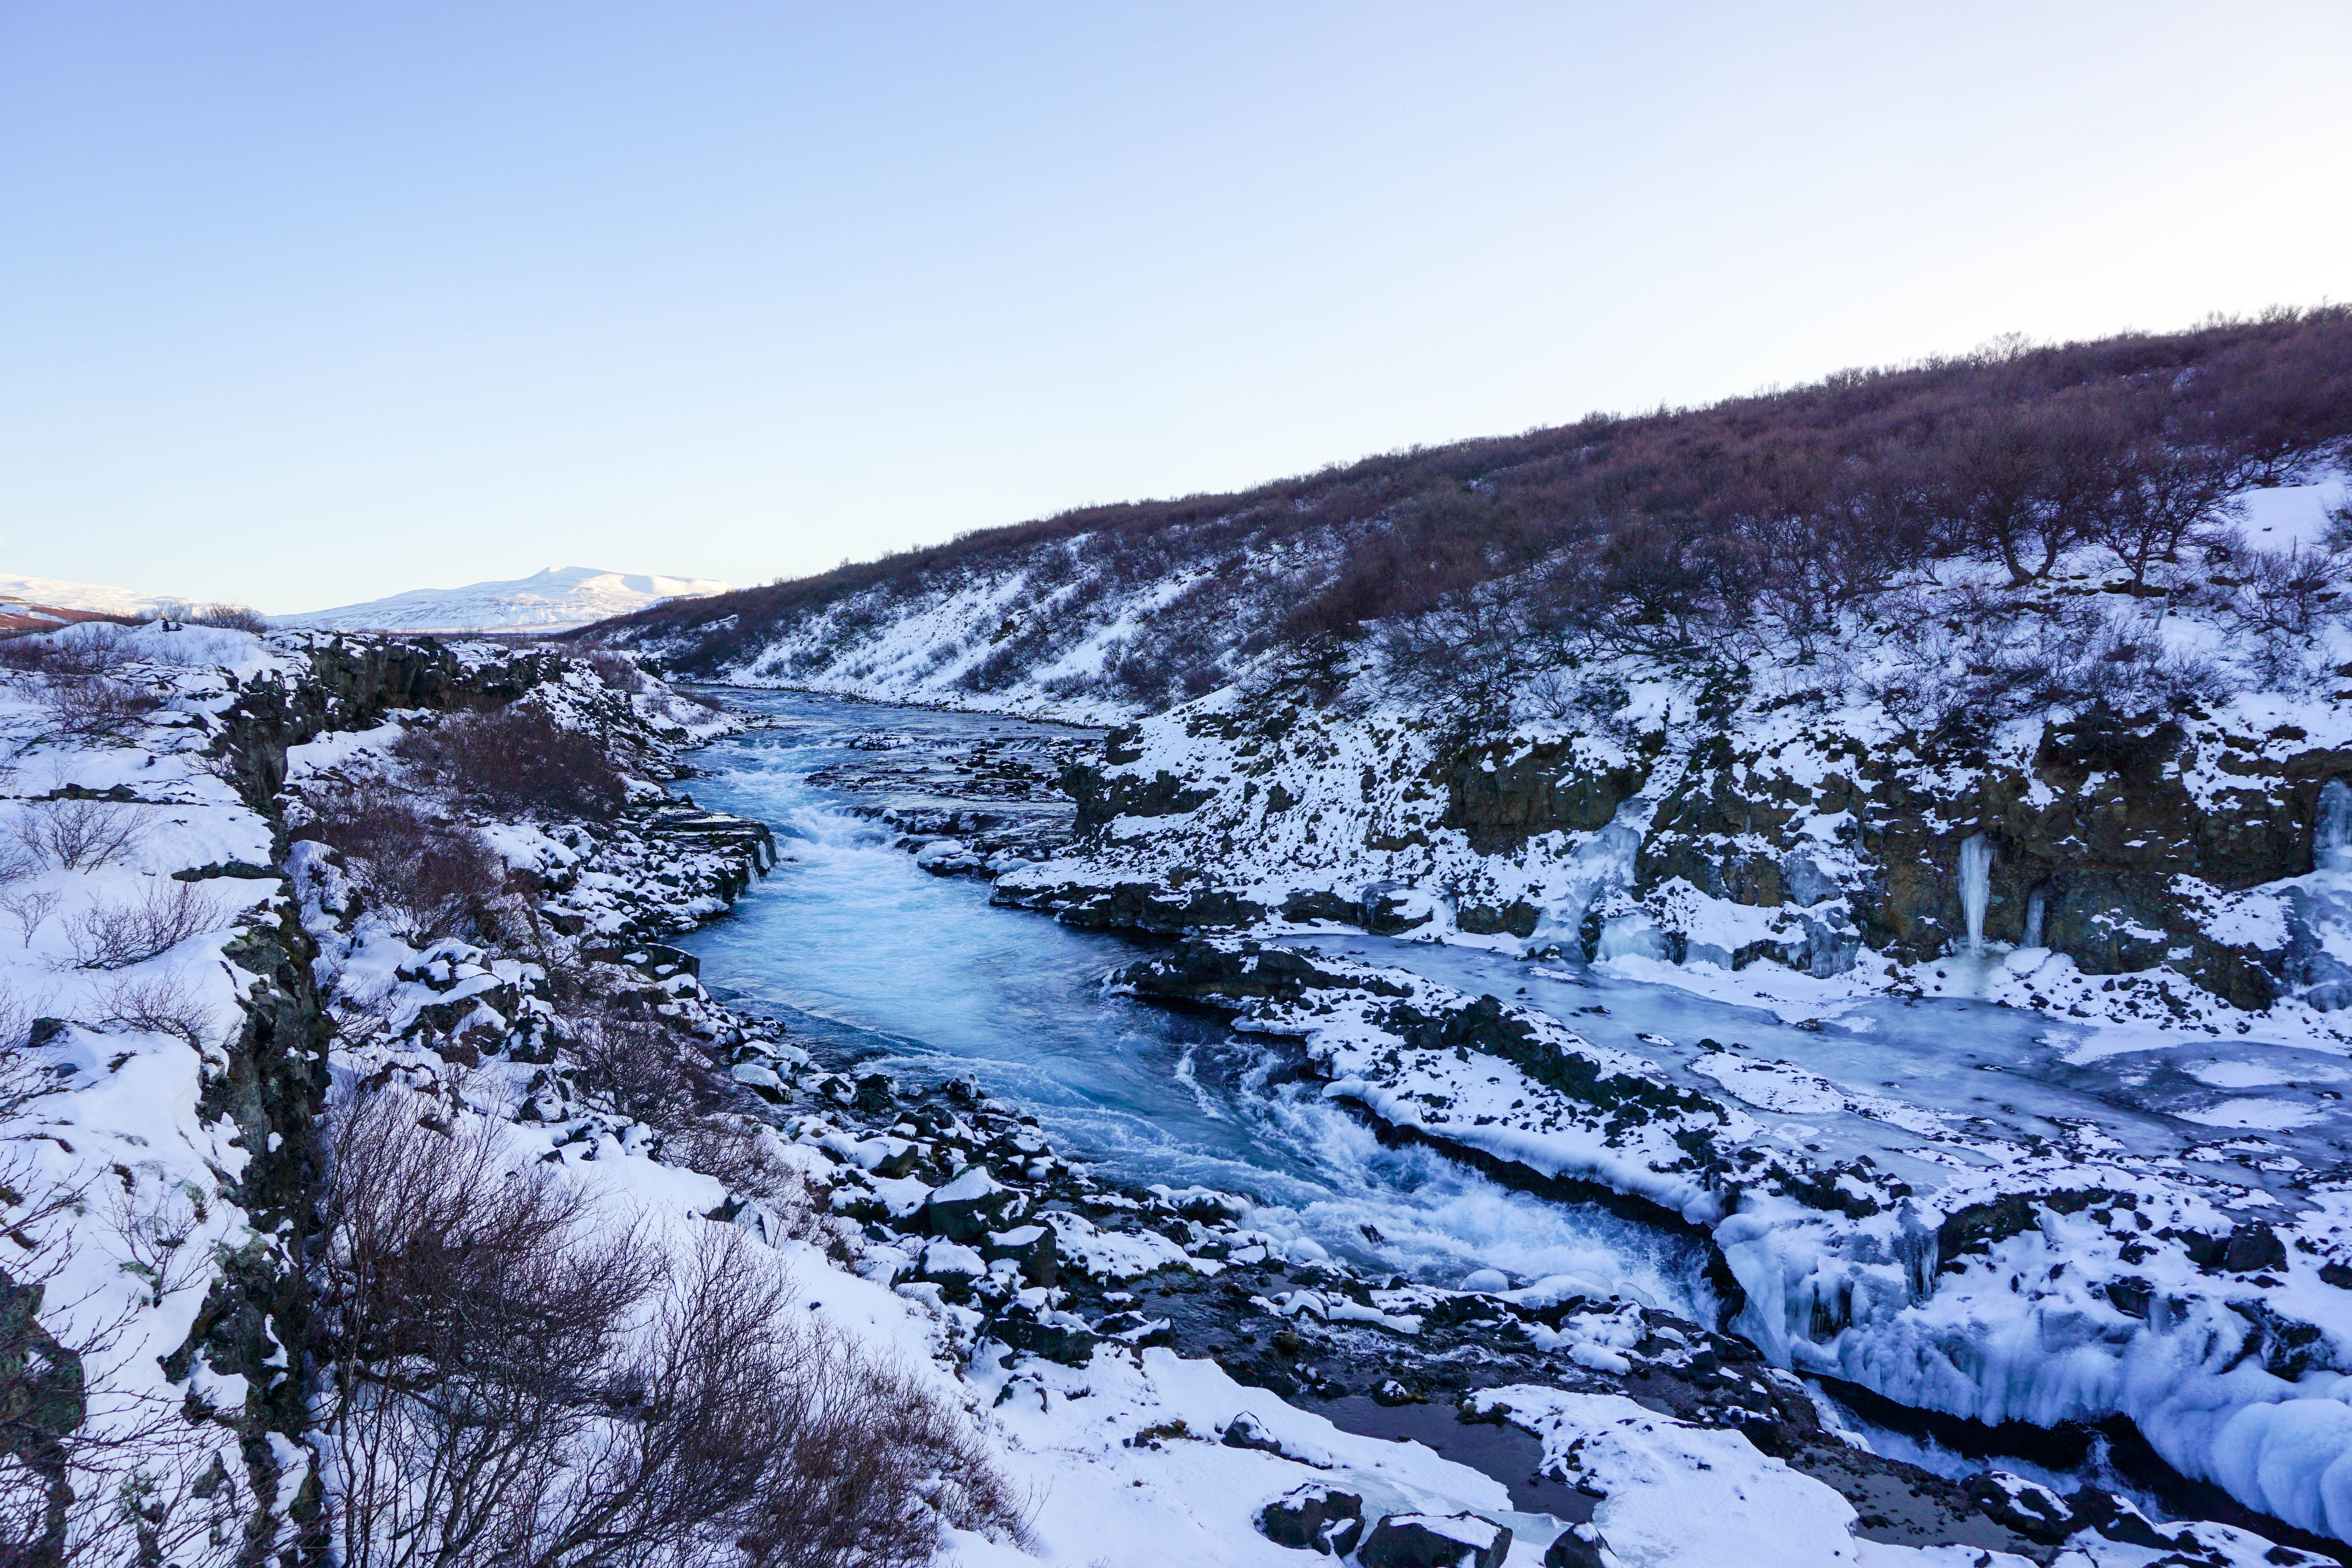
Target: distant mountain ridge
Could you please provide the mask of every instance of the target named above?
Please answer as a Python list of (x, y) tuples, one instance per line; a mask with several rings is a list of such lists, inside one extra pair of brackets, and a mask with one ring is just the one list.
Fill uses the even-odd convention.
[(148, 594), (119, 587), (13, 574), (0, 574), (0, 607), (14, 600), (30, 605), (136, 618), (155, 616), (166, 607), (184, 602), (182, 596)]
[(352, 631), (454, 632), (510, 630), (562, 631), (677, 599), (706, 596), (732, 591), (728, 584), (716, 580), (622, 573), (596, 567), (570, 566), (548, 569), (522, 579), (478, 583), (454, 588), (413, 590), (381, 598), (309, 613), (271, 616), (276, 625)]

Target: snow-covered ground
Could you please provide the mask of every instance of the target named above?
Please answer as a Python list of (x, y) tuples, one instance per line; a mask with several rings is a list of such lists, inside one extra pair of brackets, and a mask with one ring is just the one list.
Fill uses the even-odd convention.
[(277, 625), (325, 630), (415, 632), (557, 631), (572, 628), (680, 597), (704, 596), (728, 592), (730, 584), (715, 580), (621, 573), (595, 567), (569, 566), (547, 569), (521, 579), (477, 583), (456, 588), (412, 590), (362, 603), (270, 617)]
[[(147, 1525), (182, 1563), (234, 1551), (247, 1527), (288, 1540), (320, 1484), (341, 1486), (333, 1447), (300, 1419), (306, 1399), (299, 1321), (277, 1316), (271, 1282), (304, 1268), (297, 1159), (316, 1096), (364, 1083), (416, 1099), (453, 1137), (479, 1126), (495, 1138), (502, 1162), (577, 1187), (598, 1225), (681, 1258), (730, 1215), (737, 1231), (765, 1247), (798, 1304), (958, 1414), (1027, 1506), (1019, 1528), (950, 1530), (946, 1559), (977, 1565), (1278, 1563), (1301, 1560), (1265, 1533), (1268, 1506), (1343, 1495), (1364, 1522), (1363, 1548), (1412, 1531), (1491, 1551), (1494, 1562), (1691, 1565), (1720, 1563), (1728, 1531), (1759, 1562), (2011, 1565), (2027, 1559), (1954, 1547), (1915, 1549), (1857, 1538), (1854, 1508), (1825, 1485), (1765, 1456), (1736, 1432), (1690, 1426), (1612, 1396), (1517, 1387), (1490, 1392), (1559, 1466), (1602, 1496), (1591, 1527), (1514, 1510), (1505, 1483), (1412, 1443), (1361, 1436), (1243, 1384), (1211, 1362), (1106, 1335), (1077, 1363), (1010, 1351), (979, 1334), (980, 1314), (910, 1279), (903, 1251), (863, 1243), (703, 1172), (652, 1127), (581, 1100), (544, 1068), (556, 994), (545, 985), (550, 961), (652, 997), (677, 1023), (731, 1052), (735, 1080), (804, 1107), (773, 1116), (757, 1136), (766, 1157), (815, 1188), (841, 1183), (868, 1202), (985, 1200), (997, 1187), (980, 1161), (933, 1187), (880, 1174), (906, 1152), (804, 1108), (847, 1090), (803, 1051), (713, 1002), (692, 974), (645, 944), (723, 910), (727, 889), (759, 852), (735, 826), (683, 810), (600, 830), (546, 820), (490, 823), (499, 857), (552, 892), (550, 958), (497, 953), (461, 940), (426, 938), (354, 879), (318, 841), (282, 836), (310, 804), (373, 781), (400, 782), (402, 737), (436, 716), (369, 704), (350, 672), (426, 658), (449, 679), (498, 681), (537, 671), (530, 701), (627, 731), (629, 753), (657, 772), (661, 759), (727, 725), (656, 685), (612, 689), (584, 664), (549, 669), (492, 647), (418, 647), (152, 625), (96, 625), (51, 635), (89, 645), (66, 678), (19, 672), (0, 691), (10, 930), (0, 933), (0, 992), (13, 1014), (7, 1113), (18, 1283), (37, 1282), (40, 1328), (78, 1356), (88, 1414), (59, 1435), (119, 1446), (77, 1449), (92, 1501), (73, 1527), (95, 1544), (111, 1528), (137, 1533), (112, 1489), (138, 1468)], [(2100, 1565), (2300, 1561), (2216, 1526), (2083, 1530), (2058, 1560)], [(1051, 1218), (1070, 1268), (1117, 1279), (1220, 1267), (1149, 1232), (1100, 1229), (1066, 1215)], [(284, 794), (248, 798), (256, 759), (222, 743), (267, 733), (238, 715), (319, 712), (316, 660), (343, 671), (341, 727), (287, 737)], [(64, 685), (99, 680), (135, 696), (100, 715), (56, 700)], [(1411, 1332), (1412, 1319), (1319, 1298), (1312, 1310)], [(299, 1021), (311, 979), (337, 1023), (326, 1050)], [(925, 1279), (951, 1277), (965, 1248), (938, 1240), (920, 1261)], [(2240, 1442), (2269, 1484), (2285, 1429)], [(2315, 1385), (2273, 1408), (2274, 1425), (2326, 1404)], [(1015, 1292), (1042, 1327), (1057, 1310), (1051, 1287)], [(1013, 1139), (1013, 1158), (1053, 1166), (1034, 1139)]]

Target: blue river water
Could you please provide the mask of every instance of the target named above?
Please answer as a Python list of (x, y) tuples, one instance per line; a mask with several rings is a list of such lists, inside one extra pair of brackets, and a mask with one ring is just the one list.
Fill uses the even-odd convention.
[(1252, 1225), (1288, 1240), (1298, 1257), (1322, 1250), (1441, 1285), (1491, 1267), (1522, 1283), (1566, 1275), (1688, 1315), (1707, 1310), (1700, 1253), (1687, 1240), (1591, 1206), (1556, 1204), (1512, 1191), (1424, 1150), (1383, 1148), (1362, 1124), (1293, 1085), (1271, 1084), (1272, 1053), (1213, 1024), (1103, 994), (1105, 974), (1149, 951), (1117, 935), (1073, 930), (1041, 915), (991, 907), (986, 881), (933, 877), (891, 844), (890, 831), (856, 813), (859, 799), (812, 784), (810, 774), (869, 757), (851, 742), (877, 731), (929, 741), (1064, 732), (1004, 718), (901, 710), (793, 693), (730, 692), (729, 701), (774, 721), (700, 752), (691, 792), (705, 805), (765, 820), (776, 833), (783, 860), (732, 914), (686, 941), (720, 995), (782, 1018), (804, 1043), (919, 1081), (966, 1075), (1037, 1116), (1060, 1148), (1129, 1183), (1221, 1187), (1255, 1199)]

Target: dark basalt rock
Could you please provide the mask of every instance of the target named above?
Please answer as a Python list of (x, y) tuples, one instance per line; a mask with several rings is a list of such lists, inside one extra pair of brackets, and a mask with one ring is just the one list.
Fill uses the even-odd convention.
[(1089, 1363), (1098, 1338), (1085, 1323), (1066, 1313), (1052, 1313), (1042, 1317), (1025, 1305), (1016, 1303), (990, 1322), (989, 1333), (1014, 1351), (1029, 1352), (1063, 1364), (1082, 1367)]
[(1324, 921), (1353, 925), (1360, 920), (1361, 900), (1346, 898), (1329, 889), (1307, 889), (1291, 891), (1281, 909), (1283, 919), (1300, 923)]
[(1969, 1478), (1962, 1483), (1964, 1490), (1994, 1521), (2038, 1544), (2056, 1546), (2084, 1526), (2074, 1509), (2055, 1493), (2041, 1486), (2004, 1473), (1986, 1472)]
[(984, 1166), (971, 1167), (928, 1199), (920, 1214), (926, 1233), (965, 1245), (979, 1244), (992, 1230), (999, 1229), (1021, 1202), (1018, 1193), (996, 1183)]
[(1485, 855), (1517, 848), (1530, 837), (1555, 831), (1590, 831), (1607, 826), (1622, 805), (1640, 791), (1647, 778), (1647, 767), (1631, 764), (1595, 771), (1580, 766), (1573, 740), (1528, 744), (1505, 738), (1472, 744), (1439, 761), (1432, 770), (1447, 789), (1447, 805), (1441, 825), (1465, 832), (1473, 848)]
[(2286, 1262), (2285, 1247), (2281, 1239), (2271, 1227), (2256, 1221), (2239, 1225), (2227, 1239), (2221, 1254), (2221, 1266), (2226, 1271), (2246, 1273), (2266, 1268), (2283, 1268)]
[(1356, 1548), (1363, 1531), (1361, 1497), (1326, 1485), (1309, 1482), (1297, 1487), (1261, 1510), (1256, 1521), (1259, 1531), (1277, 1545), (1343, 1556)]
[(1408, 994), (1404, 987), (1379, 978), (1360, 980), (1335, 975), (1301, 951), (1248, 942), (1232, 947), (1187, 940), (1162, 957), (1129, 965), (1114, 975), (1111, 984), (1143, 999), (1234, 1009), (1251, 1000), (1295, 1002), (1313, 989), (1345, 987), (1393, 997)]
[(1246, 1411), (1234, 1416), (1223, 1432), (1220, 1440), (1223, 1447), (1251, 1449), (1279, 1455), (1284, 1451), (1278, 1440), (1265, 1431), (1255, 1416)]
[(1236, 931), (1257, 925), (1268, 916), (1266, 907), (1229, 890), (1213, 888), (1183, 892), (1151, 881), (1128, 880), (1106, 887), (1073, 885), (1017, 893), (1000, 883), (991, 900), (998, 905), (1052, 910), (1065, 923), (1087, 929), (1132, 930), (1165, 934), (1201, 931)]
[(2037, 1209), (2072, 1215), (2091, 1207), (2112, 1205), (2131, 1206), (2137, 1204), (2137, 1194), (2095, 1188), (2010, 1194), (1992, 1202), (1958, 1209), (1945, 1216), (1937, 1232), (1937, 1255), (1944, 1271), (1957, 1271), (1961, 1254), (1986, 1251), (1993, 1243), (2034, 1227)]
[(1369, 1534), (1357, 1558), (1362, 1568), (1499, 1568), (1508, 1554), (1513, 1534), (1508, 1528), (1467, 1512), (1446, 1516), (1391, 1515), (1383, 1517)]
[(1609, 1559), (1602, 1556), (1607, 1545), (1605, 1539), (1588, 1522), (1570, 1526), (1549, 1545), (1542, 1560), (1543, 1568), (1604, 1568)]
[(1076, 830), (1082, 836), (1097, 833), (1120, 816), (1159, 817), (1190, 813), (1215, 798), (1214, 790), (1189, 785), (1164, 768), (1147, 780), (1078, 762), (1065, 770), (1061, 781), (1064, 790), (1077, 802)]
[(1534, 905), (1524, 900), (1517, 900), (1506, 905), (1471, 904), (1461, 906), (1454, 914), (1457, 929), (1467, 934), (1486, 935), (1507, 933), (1524, 940), (1533, 935), (1539, 920), (1539, 912)]
[(1058, 1237), (1051, 1226), (1034, 1224), (988, 1235), (981, 1249), (983, 1258), (992, 1262), (1000, 1258), (1012, 1258), (1019, 1264), (1024, 1280), (1032, 1286), (1054, 1286), (1059, 1281)]

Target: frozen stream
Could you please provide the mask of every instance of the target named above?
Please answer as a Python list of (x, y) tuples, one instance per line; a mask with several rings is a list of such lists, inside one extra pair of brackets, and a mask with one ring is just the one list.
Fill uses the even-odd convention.
[(851, 742), (877, 731), (940, 741), (1069, 731), (999, 718), (885, 708), (788, 693), (730, 693), (730, 701), (778, 721), (701, 752), (692, 792), (703, 805), (764, 820), (776, 831), (783, 862), (725, 920), (686, 940), (719, 994), (784, 1017), (800, 1035), (913, 1080), (968, 1074), (1036, 1115), (1059, 1145), (1132, 1184), (1211, 1186), (1249, 1194), (1261, 1204), (1253, 1225), (1367, 1263), (1450, 1286), (1478, 1268), (1497, 1268), (1523, 1280), (1572, 1275), (1691, 1316), (1706, 1315), (1699, 1251), (1685, 1240), (1591, 1207), (1561, 1205), (1508, 1190), (1425, 1150), (1383, 1148), (1361, 1124), (1315, 1099), (1265, 1087), (1269, 1055), (1219, 1027), (1100, 992), (1103, 974), (1149, 951), (1135, 942), (990, 906), (986, 881), (929, 875), (855, 807), (875, 802), (814, 786), (810, 773), (873, 757)]

